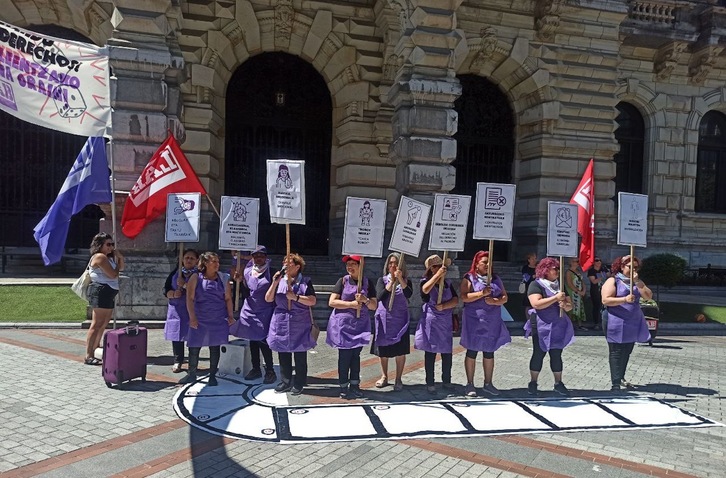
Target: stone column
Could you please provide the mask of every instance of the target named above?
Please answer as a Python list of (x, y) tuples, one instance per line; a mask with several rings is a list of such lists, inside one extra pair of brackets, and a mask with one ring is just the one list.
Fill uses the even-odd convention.
[[(164, 222), (158, 219), (151, 223), (132, 241), (121, 233), (119, 225), (127, 195), (118, 191), (129, 191), (155, 151), (166, 138), (170, 129), (181, 143), (184, 135), (180, 120), (181, 104), (179, 85), (183, 78), (183, 60), (173, 32), (178, 31), (181, 12), (167, 0), (115, 0), (112, 21), (114, 32), (108, 43), (110, 53), (112, 106), (114, 110), (112, 147), (116, 193), (116, 245), (126, 258), (126, 269), (121, 281), (121, 290), (115, 317), (120, 320), (137, 319), (163, 319), (167, 313), (162, 291), (164, 281), (174, 263), (175, 249), (164, 242)], [(102, 227), (110, 232), (110, 219)]]
[[(401, 35), (394, 53), (400, 60), (401, 65), (388, 93), (388, 100), (394, 109), (392, 120), (393, 140), (389, 154), (396, 167), (396, 191), (401, 194), (432, 205), (434, 193), (451, 191), (455, 185), (455, 168), (450, 164), (456, 159), (456, 142), (453, 137), (457, 130), (458, 117), (453, 104), (461, 93), (461, 86), (456, 78), (455, 65), (459, 46), (466, 43), (463, 32), (456, 30), (456, 9), (462, 1), (414, 0), (415, 1), (390, 1), (398, 11), (401, 24)], [(425, 239), (419, 257), (406, 257), (412, 282), (418, 282), (423, 273), (423, 261), (430, 253)], [(420, 315), (420, 298), (415, 294), (411, 303), (412, 318)], [(397, 211), (400, 197), (390, 204), (394, 215)], [(457, 276), (459, 271), (451, 270), (451, 276)]]

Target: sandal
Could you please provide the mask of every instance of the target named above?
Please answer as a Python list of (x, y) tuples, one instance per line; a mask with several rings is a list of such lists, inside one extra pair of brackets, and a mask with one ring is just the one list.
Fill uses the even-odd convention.
[(375, 387), (380, 389), (385, 387), (388, 386), (388, 382), (387, 378), (384, 377), (375, 382)]
[(174, 363), (172, 370), (173, 373), (181, 373), (182, 371), (182, 367), (180, 363)]
[(89, 365), (101, 365), (102, 361), (100, 359), (93, 357), (89, 357), (84, 360), (84, 364)]

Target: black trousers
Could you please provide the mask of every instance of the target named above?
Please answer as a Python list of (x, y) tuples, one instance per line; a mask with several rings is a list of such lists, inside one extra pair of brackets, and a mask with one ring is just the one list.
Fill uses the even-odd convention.
[[(434, 372), (436, 353), (426, 351), (424, 356), (425, 360), (425, 365), (426, 385), (431, 386), (435, 384)], [(452, 353), (441, 353), (442, 371), (442, 382), (445, 384), (451, 384)]]
[(252, 366), (253, 369), (257, 370), (261, 370), (260, 351), (264, 357), (265, 367), (266, 370), (273, 370), (273, 354), (266, 341), (262, 340), (263, 341), (250, 341), (250, 347)]
[(338, 349), (338, 363), (339, 385), (342, 386), (347, 386), (349, 383), (353, 385), (360, 385), (360, 355), (363, 347), (358, 348), (350, 349)]
[(612, 385), (620, 385), (622, 381), (625, 377), (625, 373), (630, 356), (634, 348), (635, 343), (608, 343), (609, 351), (609, 362)]
[[(221, 346), (217, 345), (218, 346), (209, 346), (210, 360), (210, 366), (209, 371), (210, 375), (216, 375), (221, 353)], [(201, 347), (189, 347), (189, 369), (194, 371), (196, 374)]]
[[(297, 389), (301, 389), (306, 385), (307, 373), (307, 352), (278, 352), (280, 369), (282, 380), (287, 383), (292, 383), (293, 387)], [(295, 374), (293, 379), (293, 355), (295, 364)]]
[(550, 367), (552, 372), (557, 373), (562, 372), (563, 368), (562, 353), (563, 349), (550, 349), (547, 353), (541, 348), (537, 334), (532, 334), (531, 336), (533, 343), (533, 351), (530, 363), (530, 370), (538, 372), (542, 369), (544, 357), (549, 353), (550, 359)]
[(593, 320), (596, 325), (602, 326), (602, 314), (601, 316), (602, 302), (601, 293), (599, 289), (598, 289), (596, 294), (591, 291), (591, 300), (593, 308)]
[(185, 355), (185, 341), (172, 341), (172, 346), (174, 359), (174, 363), (183, 364)]

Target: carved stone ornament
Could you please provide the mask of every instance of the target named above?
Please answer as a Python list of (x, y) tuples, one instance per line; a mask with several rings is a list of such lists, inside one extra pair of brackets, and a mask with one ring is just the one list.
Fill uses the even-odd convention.
[(404, 32), (412, 27), (410, 19), (412, 8), (410, 0), (388, 0), (389, 5), (398, 13), (400, 23), (401, 27), (401, 32)]
[(719, 56), (724, 49), (723, 47), (709, 47), (701, 51), (695, 63), (690, 66), (689, 71), (689, 76), (691, 77), (691, 81), (695, 84), (702, 84), (713, 68), (717, 57)]
[(486, 64), (492, 57), (495, 51), (497, 43), (497, 31), (492, 27), (488, 26), (481, 29), (481, 40), (478, 52), (472, 63), (471, 70), (478, 71), (483, 69)]
[(275, 41), (276, 45), (285, 45), (289, 44), (294, 21), (295, 11), (292, 5), (292, 0), (279, 0), (278, 4), (275, 7)]
[(654, 63), (654, 70), (657, 80), (664, 81), (669, 79), (680, 58), (682, 53), (686, 50), (687, 43), (678, 42), (667, 45), (661, 48), (656, 55)]
[(535, 13), (535, 26), (538, 32), (539, 37), (544, 40), (552, 40), (560, 24), (560, 15), (567, 0), (536, 0)]

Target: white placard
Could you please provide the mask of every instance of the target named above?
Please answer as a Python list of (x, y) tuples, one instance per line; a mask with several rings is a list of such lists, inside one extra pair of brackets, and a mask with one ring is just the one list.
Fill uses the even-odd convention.
[(360, 255), (366, 257), (382, 257), (385, 228), (385, 221), (387, 209), (387, 200), (348, 197), (346, 201), (345, 222), (342, 251), (342, 255)]
[(473, 233), (473, 239), (480, 240), (498, 240), (511, 241), (512, 235), (515, 199), (516, 195), (516, 186), (511, 184), (485, 183), (477, 183)]
[(200, 193), (172, 193), (167, 195), (166, 223), (165, 238), (166, 242), (198, 242), (200, 225), (201, 197)]
[(389, 247), (390, 250), (395, 251), (418, 257), (422, 243), (427, 227), (426, 228), (431, 208), (429, 205), (407, 197), (402, 195)]
[(251, 198), (227, 196), (222, 196), (221, 201), (221, 212), (219, 238), (219, 248), (223, 250), (250, 251), (254, 249), (258, 243), (258, 233), (260, 201), (258, 198)]
[(434, 198), (433, 213), (429, 241), (429, 250), (434, 251), (464, 251), (471, 198), (470, 196), (466, 196), (449, 194), (436, 194)]
[(267, 163), (267, 184), (270, 218), (272, 223), (293, 224), (305, 224), (305, 190), (304, 161), (281, 159), (269, 159)]
[(549, 256), (578, 257), (578, 235), (577, 231), (578, 223), (578, 205), (564, 202), (556, 202), (548, 201), (547, 254)]
[(646, 195), (621, 192), (618, 195), (618, 226), (617, 243), (620, 245), (630, 245), (642, 247), (647, 247), (647, 238), (648, 196)]

